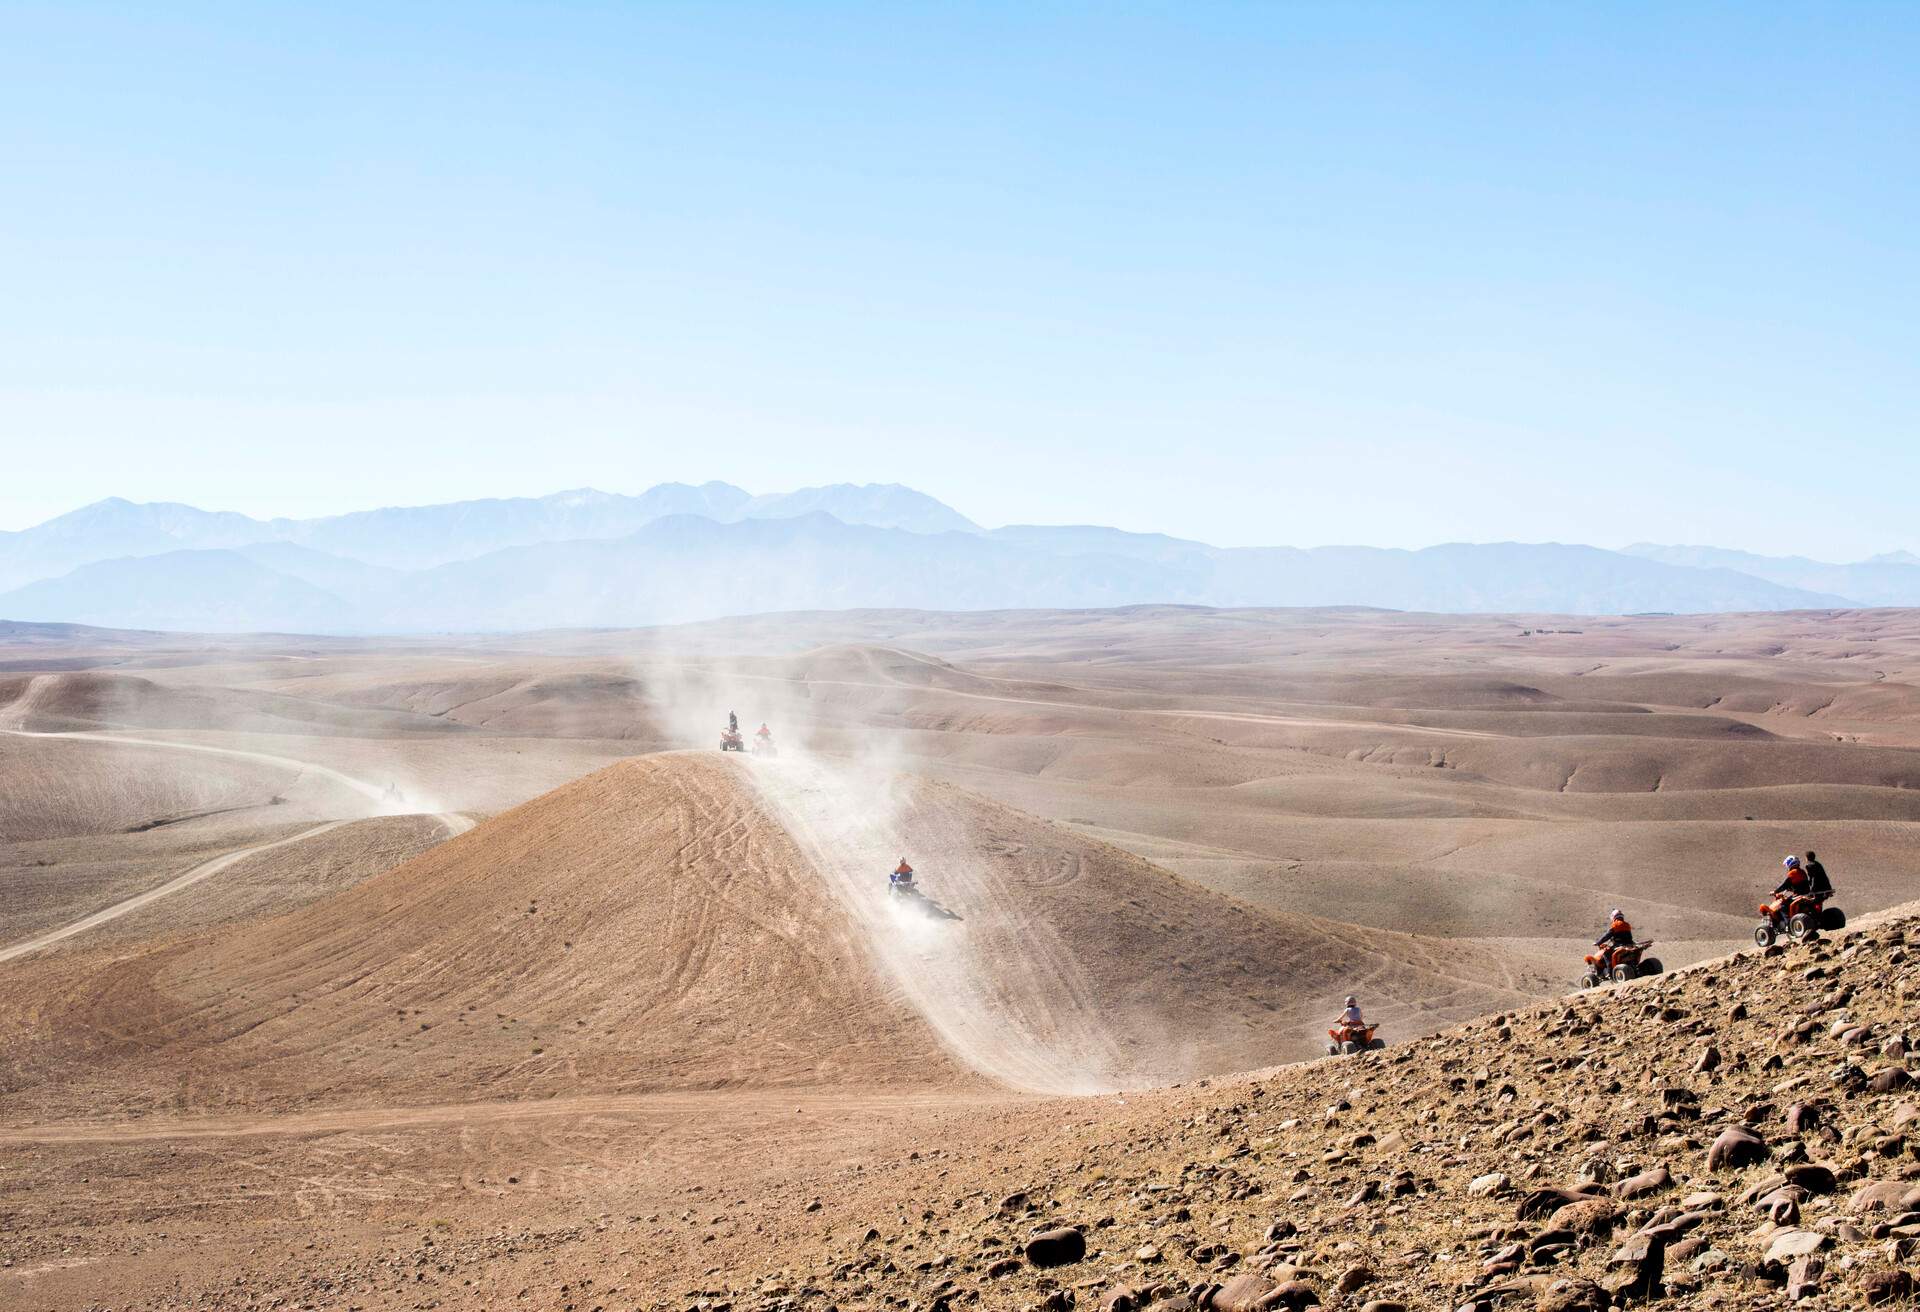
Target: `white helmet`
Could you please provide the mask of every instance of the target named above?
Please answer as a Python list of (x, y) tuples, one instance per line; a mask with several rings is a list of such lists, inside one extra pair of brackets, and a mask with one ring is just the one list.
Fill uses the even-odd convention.
[(1790, 854), (1783, 859), (1783, 866), (1788, 869), (1794, 869), (1799, 867), (1800, 861), (1798, 856)]
[(1615, 920), (1624, 919), (1623, 911), (1617, 907), (1610, 911), (1610, 918)]
[(1345, 999), (1344, 1005), (1349, 1006), (1357, 1006), (1357, 998), (1353, 995), (1348, 995)]

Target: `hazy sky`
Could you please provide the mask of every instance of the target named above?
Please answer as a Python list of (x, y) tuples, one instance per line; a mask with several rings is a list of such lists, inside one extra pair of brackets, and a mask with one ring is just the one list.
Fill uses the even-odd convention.
[(1655, 539), (1844, 557), (1920, 544), (1920, 5), (1025, 5), (93, 5), (0, 5), (0, 527), (18, 528), (111, 493), (268, 515), (721, 477), (758, 492), (839, 480), (907, 482), (984, 522), (1103, 522), (1232, 544)]

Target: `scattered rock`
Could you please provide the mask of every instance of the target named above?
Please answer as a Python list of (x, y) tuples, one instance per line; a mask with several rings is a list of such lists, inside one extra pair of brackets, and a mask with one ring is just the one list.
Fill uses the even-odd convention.
[(1335, 1288), (1341, 1294), (1350, 1294), (1374, 1281), (1375, 1273), (1364, 1265), (1355, 1265), (1346, 1269), (1337, 1280)]
[(1783, 1263), (1818, 1252), (1832, 1244), (1829, 1236), (1811, 1231), (1795, 1229), (1787, 1229), (1774, 1234), (1764, 1260), (1771, 1263)]
[(1767, 1144), (1756, 1133), (1742, 1126), (1731, 1126), (1720, 1134), (1709, 1150), (1706, 1161), (1708, 1170), (1740, 1169), (1764, 1161), (1768, 1154)]
[(1494, 1196), (1506, 1191), (1510, 1184), (1509, 1178), (1505, 1173), (1495, 1172), (1477, 1177), (1470, 1182), (1467, 1188), (1467, 1194), (1474, 1196)]
[(1666, 1189), (1671, 1183), (1671, 1174), (1663, 1165), (1621, 1181), (1614, 1186), (1615, 1196), (1623, 1201)]
[(1077, 1228), (1061, 1227), (1041, 1232), (1028, 1240), (1025, 1247), (1025, 1254), (1028, 1261), (1037, 1267), (1046, 1268), (1076, 1263), (1084, 1258), (1086, 1251), (1085, 1237)]
[(1254, 1312), (1269, 1305), (1264, 1300), (1278, 1289), (1274, 1282), (1264, 1274), (1248, 1272), (1236, 1276), (1229, 1280), (1214, 1293), (1208, 1305), (1216, 1312)]
[(1908, 1301), (1915, 1296), (1915, 1280), (1907, 1271), (1899, 1269), (1875, 1270), (1862, 1281), (1862, 1289), (1865, 1301), (1869, 1306)]

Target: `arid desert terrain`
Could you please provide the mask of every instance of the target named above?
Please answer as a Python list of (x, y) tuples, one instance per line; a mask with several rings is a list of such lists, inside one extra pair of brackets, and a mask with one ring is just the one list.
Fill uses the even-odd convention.
[[(1595, 1298), (1620, 1271), (1700, 1305), (1784, 1298), (1790, 1263), (1818, 1254), (1814, 1298), (1855, 1302), (1911, 1262), (1918, 1195), (1856, 1193), (1918, 1175), (1900, 1102), (1920, 935), (1904, 918), (1920, 872), (1920, 611), (1586, 618), (1144, 607), (1099, 611), (800, 613), (659, 629), (417, 639), (205, 637), (0, 624), (0, 1308), (720, 1308), (1272, 1306), (1459, 1306)], [(1859, 931), (1763, 958), (1748, 937), (1785, 852), (1819, 850)], [(1618, 905), (1676, 974), (1572, 996), (1583, 951)], [(1385, 1052), (1325, 1060), (1325, 1027), (1352, 991), (1390, 1042)], [(1736, 1122), (1769, 1141), (1732, 1186), (1705, 1166), (1707, 1144)], [(1614, 1250), (1699, 1212), (1656, 1248), (1712, 1238), (1653, 1274)], [(1086, 1256), (1052, 1268), (1025, 1245), (1052, 1224), (1079, 1227)], [(717, 751), (727, 712), (771, 730), (778, 754)], [(1776, 1218), (1737, 1196), (1781, 1169), (1802, 1195)], [(906, 857), (926, 897), (889, 899), (885, 874)]]

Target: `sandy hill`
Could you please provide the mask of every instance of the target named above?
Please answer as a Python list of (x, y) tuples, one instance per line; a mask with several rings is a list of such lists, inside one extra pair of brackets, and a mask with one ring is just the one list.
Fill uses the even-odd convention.
[[(1307, 1055), (1317, 1047), (1319, 1018), (1356, 985), (1407, 1031), (1518, 999), (1492, 954), (1246, 906), (1174, 877), (1138, 857), (948, 786), (872, 778), (808, 760), (746, 761), (706, 752), (639, 757), (571, 783), (364, 883), (279, 919), (228, 926), (126, 957), (11, 962), (8, 993), (37, 1020), (5, 1059), (13, 1114), (246, 1109), (796, 1085), (975, 1086), (1062, 1093), (1128, 1087)], [(892, 905), (883, 878), (901, 850), (912, 850), (929, 896), (924, 911)]]
[(14, 963), (23, 986), (59, 989), (7, 1082), (27, 1096), (62, 1101), (88, 1086), (134, 1107), (192, 1070), (197, 1104), (224, 1106), (535, 1096), (563, 1092), (949, 1080), (961, 1076), (919, 1018), (875, 982), (858, 936), (819, 892), (809, 867), (745, 785), (739, 767), (712, 757), (661, 756), (614, 766), (541, 797), (370, 881), (294, 914), (111, 963)]
[(244, 689), (202, 688), (159, 682), (142, 676), (89, 672), (20, 675), (0, 680), (0, 726), (38, 733), (90, 732), (111, 729), (176, 729), (312, 735), (354, 734), (370, 737), (460, 731), (460, 725), (431, 718)]

